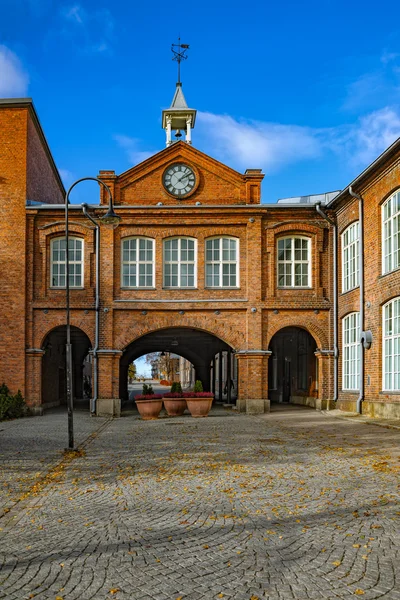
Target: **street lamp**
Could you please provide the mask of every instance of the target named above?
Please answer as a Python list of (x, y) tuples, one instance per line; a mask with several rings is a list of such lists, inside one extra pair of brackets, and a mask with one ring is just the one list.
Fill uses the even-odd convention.
[[(71, 185), (66, 194), (65, 199), (65, 230), (66, 252), (66, 375), (68, 422), (68, 449), (74, 449), (73, 412), (73, 385), (72, 362), (71, 328), (70, 325), (70, 292), (69, 269), (69, 222), (68, 218), (69, 214), (69, 196), (73, 188), (82, 181), (95, 181), (104, 187), (107, 191), (109, 198), (109, 206), (105, 215), (100, 217), (100, 221), (107, 225), (114, 227), (118, 226), (120, 218), (114, 211), (111, 190), (101, 179), (94, 177), (86, 177), (78, 180)], [(97, 254), (100, 248), (96, 248)]]

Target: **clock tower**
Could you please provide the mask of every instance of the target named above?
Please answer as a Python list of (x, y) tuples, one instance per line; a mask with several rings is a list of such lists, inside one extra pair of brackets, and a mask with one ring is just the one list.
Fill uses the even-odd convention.
[[(166, 146), (169, 147), (174, 143), (181, 140), (183, 130), (185, 137), (184, 141), (189, 144), (192, 144), (191, 136), (191, 132), (195, 125), (196, 113), (197, 111), (188, 107), (182, 89), (182, 84), (180, 78), (180, 63), (187, 58), (186, 53), (190, 46), (180, 43), (180, 38), (177, 44), (172, 44), (173, 60), (177, 60), (178, 66), (178, 79), (174, 96), (170, 108), (162, 111), (162, 126), (166, 133)], [(177, 139), (172, 139), (172, 132), (175, 132), (174, 137)]]

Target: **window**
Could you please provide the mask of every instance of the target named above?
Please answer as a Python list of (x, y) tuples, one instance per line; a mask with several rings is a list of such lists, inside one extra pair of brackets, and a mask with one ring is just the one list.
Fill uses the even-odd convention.
[(346, 316), (343, 320), (343, 338), (342, 342), (343, 352), (342, 375), (343, 379), (342, 384), (342, 388), (346, 390), (355, 390), (359, 389), (360, 377), (360, 333), (359, 314), (357, 311)]
[[(58, 238), (51, 241), (51, 287), (56, 288), (66, 288), (66, 238)], [(83, 287), (83, 240), (79, 238), (69, 237), (68, 245), (69, 247), (69, 286), (79, 288)]]
[(382, 206), (382, 230), (383, 244), (382, 269), (384, 274), (394, 270), (400, 267), (400, 191), (391, 196)]
[(299, 237), (290, 237), (286, 238), (282, 238), (278, 240), (278, 287), (310, 287), (311, 283), (310, 278), (310, 239)]
[(400, 390), (400, 298), (396, 298), (388, 303), (383, 308), (383, 389), (389, 391), (396, 391)]
[(345, 292), (359, 286), (359, 222), (355, 222), (346, 229), (342, 235), (342, 292)]
[(206, 240), (206, 287), (238, 287), (238, 240), (231, 238), (226, 238), (215, 238)]
[(196, 240), (189, 238), (172, 238), (164, 242), (164, 287), (190, 287), (192, 288), (196, 286), (196, 275), (195, 248)]
[(154, 240), (149, 238), (141, 238), (139, 237), (126, 239), (122, 241), (122, 277), (121, 281), (122, 287), (154, 287)]

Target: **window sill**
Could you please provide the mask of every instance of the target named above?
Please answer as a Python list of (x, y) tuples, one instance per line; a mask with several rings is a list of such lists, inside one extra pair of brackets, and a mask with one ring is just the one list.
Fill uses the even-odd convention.
[(277, 286), (277, 289), (280, 290), (312, 290), (313, 288), (314, 287), (304, 286)]
[[(59, 290), (66, 291), (67, 288), (65, 287), (56, 287), (50, 286), (49, 289), (52, 290), (56, 291)], [(86, 287), (82, 287), (70, 286), (69, 289), (70, 291), (77, 290), (84, 290), (85, 288)]]
[(163, 286), (162, 290), (198, 290), (198, 288), (196, 287), (181, 287), (183, 286), (167, 287)]
[(150, 287), (144, 286), (138, 287), (140, 286), (134, 287), (135, 286), (129, 287), (122, 287), (122, 285), (120, 289), (124, 291), (141, 290), (147, 290), (152, 291), (156, 290), (156, 287)]
[(383, 273), (377, 278), (380, 279), (389, 275), (396, 272), (400, 271), (400, 266), (396, 268), (389, 271), (385, 273)]
[(356, 286), (345, 291), (342, 291), (340, 294), (340, 296), (343, 296), (355, 290), (359, 289), (360, 285)]
[(393, 390), (389, 391), (381, 391), (380, 390), (379, 395), (385, 396), (386, 395), (400, 396), (400, 390)]
[(355, 395), (359, 394), (359, 389), (343, 389), (339, 391), (342, 393), (343, 393)]
[(210, 290), (240, 290), (241, 288), (237, 286), (205, 286), (205, 288), (203, 289)]

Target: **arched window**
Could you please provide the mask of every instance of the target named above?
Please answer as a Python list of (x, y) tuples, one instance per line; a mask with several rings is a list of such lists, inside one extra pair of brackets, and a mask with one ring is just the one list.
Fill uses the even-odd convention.
[(150, 238), (140, 237), (134, 237), (122, 241), (121, 281), (122, 287), (144, 288), (149, 287), (154, 287), (154, 240)]
[(359, 286), (359, 222), (357, 221), (349, 226), (342, 235), (342, 292), (348, 291)]
[(206, 256), (206, 287), (239, 287), (238, 268), (238, 239), (227, 237), (219, 237), (206, 240), (205, 250)]
[(400, 391), (400, 296), (385, 304), (383, 308), (383, 389), (387, 391)]
[(196, 287), (196, 240), (192, 238), (181, 237), (168, 239), (164, 241), (164, 287), (171, 288), (179, 287), (188, 288), (192, 288)]
[(359, 389), (360, 379), (360, 334), (359, 313), (355, 312), (348, 315), (343, 319), (342, 356), (342, 388), (345, 390), (355, 390)]
[(311, 239), (304, 237), (285, 237), (278, 240), (277, 249), (278, 273), (278, 287), (311, 287)]
[[(53, 288), (66, 288), (66, 239), (64, 237), (51, 240), (51, 266), (50, 271), (51, 275), (50, 286)], [(70, 288), (83, 288), (83, 272), (84, 268), (83, 255), (83, 239), (70, 236), (68, 241), (69, 249), (69, 284)]]
[(386, 200), (382, 207), (382, 270), (384, 274), (394, 270), (400, 267), (400, 190)]

